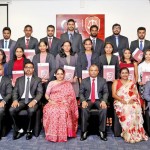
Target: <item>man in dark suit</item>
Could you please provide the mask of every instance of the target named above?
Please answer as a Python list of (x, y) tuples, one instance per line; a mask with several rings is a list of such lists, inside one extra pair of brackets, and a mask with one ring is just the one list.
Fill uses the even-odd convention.
[(13, 102), (9, 111), (11, 116), (13, 120), (14, 126), (14, 133), (13, 138), (14, 140), (19, 138), (24, 135), (24, 132), (22, 128), (20, 129), (17, 124), (16, 117), (17, 119), (17, 114), (22, 110), (27, 110), (29, 119), (29, 123), (28, 125), (26, 139), (28, 140), (32, 138), (32, 133), (34, 122), (34, 117), (35, 113), (38, 108), (41, 98), (43, 94), (43, 90), (41, 82), (41, 79), (35, 76), (33, 76), (34, 70), (34, 66), (32, 62), (28, 62), (30, 63), (26, 63), (24, 68), (25, 76), (19, 77), (16, 82), (13, 92), (13, 94), (12, 98)]
[(148, 50), (146, 49), (150, 49), (150, 41), (149, 41), (145, 39), (146, 33), (146, 28), (144, 27), (140, 27), (137, 29), (137, 33), (138, 39), (131, 42), (130, 47), (131, 52), (134, 52), (135, 49), (138, 48), (143, 51)]
[(55, 58), (56, 56), (59, 52), (61, 44), (60, 39), (59, 39), (55, 37), (54, 38), (55, 28), (53, 25), (49, 25), (47, 28), (47, 37), (43, 37), (45, 38), (40, 39), (40, 41), (46, 41), (48, 44), (48, 49), (50, 53), (54, 55)]
[(8, 104), (11, 98), (12, 93), (12, 89), (11, 80), (8, 78), (4, 76), (3, 77), (4, 71), (3, 65), (0, 64), (0, 140), (1, 138), (2, 123), (4, 116), (5, 118), (5, 111), (8, 106)]
[(16, 45), (16, 49), (18, 47), (22, 47), (24, 49), (34, 49), (36, 54), (38, 53), (38, 40), (35, 38), (31, 36), (31, 35), (33, 31), (32, 26), (30, 25), (26, 25), (24, 28), (24, 30), (25, 36), (18, 39)]
[(111, 42), (113, 45), (114, 49), (114, 53), (117, 52), (119, 52), (119, 55), (122, 56), (123, 54), (123, 50), (130, 47), (129, 46), (128, 38), (124, 36), (120, 35), (121, 29), (121, 28), (120, 24), (114, 24), (112, 27), (112, 29), (113, 35), (110, 36), (105, 39), (105, 42)]
[(11, 29), (8, 27), (4, 27), (3, 30), (3, 39), (0, 40), (0, 48), (5, 49), (9, 49), (10, 51), (10, 59), (13, 59), (14, 50), (15, 50), (16, 41), (15, 41), (11, 39), (10, 40), (11, 34)]
[(103, 40), (102, 40), (97, 37), (98, 33), (98, 29), (99, 30), (97, 25), (92, 25), (90, 28), (90, 39), (92, 40), (94, 52), (96, 52), (99, 56), (103, 54), (104, 54), (104, 44)]
[(106, 80), (98, 76), (99, 73), (98, 66), (94, 65), (90, 65), (92, 66), (89, 69), (89, 73), (90, 77), (83, 79), (81, 83), (80, 90), (80, 100), (82, 104), (81, 117), (81, 137), (80, 139), (81, 141), (86, 140), (87, 136), (88, 118), (89, 120), (90, 114), (90, 110), (94, 107), (96, 107), (99, 111), (99, 130), (100, 138), (105, 141), (107, 141), (107, 139), (105, 131), (106, 123), (107, 109), (107, 105), (106, 105), (108, 97), (108, 90)]
[(81, 34), (75, 32), (75, 21), (73, 19), (69, 19), (67, 22), (67, 32), (63, 33), (60, 38), (62, 43), (66, 41), (70, 41), (72, 43), (72, 47), (73, 51), (78, 53), (79, 52), (82, 50), (83, 50), (82, 38)]

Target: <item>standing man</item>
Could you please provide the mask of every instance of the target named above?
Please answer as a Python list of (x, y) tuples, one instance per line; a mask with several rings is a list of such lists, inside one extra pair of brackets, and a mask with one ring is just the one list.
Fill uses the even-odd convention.
[(3, 39), (0, 40), (0, 48), (5, 49), (9, 49), (10, 51), (10, 59), (13, 59), (14, 50), (15, 50), (16, 41), (15, 41), (10, 38), (11, 36), (11, 29), (8, 27), (4, 27), (2, 32), (3, 34)]
[(16, 45), (16, 49), (18, 47), (22, 47), (24, 49), (35, 49), (35, 51), (36, 55), (38, 52), (38, 40), (35, 38), (31, 36), (33, 31), (32, 26), (30, 25), (26, 25), (24, 28), (24, 30), (25, 36), (22, 37), (18, 39)]
[(82, 50), (83, 50), (82, 38), (81, 34), (75, 32), (75, 21), (73, 19), (69, 19), (67, 22), (67, 32), (60, 35), (62, 36), (60, 38), (62, 43), (66, 41), (70, 41), (72, 43), (72, 47), (73, 51), (78, 53)]
[(97, 37), (98, 33), (98, 29), (99, 30), (97, 25), (92, 25), (90, 28), (90, 39), (91, 39), (93, 44), (93, 48), (94, 52), (98, 54), (99, 56), (103, 54), (104, 54), (104, 44), (103, 40), (102, 40)]
[(107, 109), (107, 105), (106, 105), (108, 97), (108, 90), (106, 80), (98, 76), (99, 73), (98, 66), (94, 65), (91, 65), (89, 69), (89, 77), (82, 80), (80, 88), (80, 100), (82, 105), (81, 114), (81, 136), (80, 140), (82, 141), (87, 139), (88, 126), (88, 122), (90, 115), (90, 110), (93, 108), (97, 108), (99, 112), (99, 131), (100, 139), (106, 141), (107, 141), (106, 132), (105, 134), (106, 126)]
[(138, 39), (131, 42), (130, 48), (131, 52), (134, 52), (135, 49), (138, 48), (143, 51), (148, 50), (146, 49), (150, 49), (150, 41), (149, 41), (145, 39), (146, 33), (146, 28), (144, 27), (140, 27), (137, 29), (137, 33)]
[(129, 46), (128, 38), (124, 36), (120, 35), (121, 29), (121, 28), (120, 24), (114, 24), (112, 27), (112, 29), (113, 35), (110, 36), (105, 39), (105, 42), (111, 42), (113, 45), (114, 49), (114, 53), (117, 52), (119, 52), (119, 55), (122, 56), (123, 54), (123, 50), (130, 47)]
[(33, 75), (34, 71), (34, 66), (32, 62), (27, 62), (29, 63), (26, 63), (24, 68), (25, 76), (19, 77), (16, 81), (16, 83), (13, 91), (12, 98), (13, 102), (10, 109), (9, 110), (11, 116), (13, 120), (14, 126), (14, 131), (13, 140), (18, 139), (24, 135), (24, 131), (23, 129), (18, 127), (17, 118), (18, 113), (22, 110), (27, 110), (29, 119), (29, 123), (28, 123), (26, 139), (28, 140), (32, 138), (32, 132), (34, 124), (35, 124), (34, 119), (35, 114), (39, 106), (39, 103), (41, 99), (43, 94), (43, 90), (41, 80), (40, 78)]
[(53, 54), (55, 58), (58, 53), (59, 53), (61, 44), (60, 39), (56, 38), (54, 35), (55, 31), (55, 27), (53, 25), (49, 25), (48, 27), (47, 25), (47, 37), (45, 37), (41, 39), (40, 40), (40, 41), (44, 41), (48, 43), (48, 47), (49, 53)]

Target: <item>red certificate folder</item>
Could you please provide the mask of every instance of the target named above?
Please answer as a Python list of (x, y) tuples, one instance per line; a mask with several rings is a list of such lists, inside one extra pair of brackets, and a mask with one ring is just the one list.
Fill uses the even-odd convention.
[(50, 77), (49, 72), (49, 63), (38, 63), (38, 77), (46, 79), (49, 79), (49, 75)]
[(33, 57), (35, 54), (35, 50), (33, 49), (26, 49), (25, 48), (24, 53), (27, 59), (31, 59), (29, 60), (32, 61)]
[(9, 62), (10, 58), (10, 49), (3, 49), (4, 53), (5, 51), (6, 58), (6, 62)]
[(24, 76), (24, 71), (22, 70), (18, 71), (12, 71), (12, 81), (14, 84), (15, 86), (16, 80), (16, 79), (22, 76)]
[(87, 70), (82, 70), (82, 79), (89, 77), (89, 71)]
[(71, 66), (68, 66), (64, 65), (65, 75), (65, 80), (70, 81), (72, 81), (74, 76), (75, 71), (75, 67)]
[(145, 84), (146, 84), (147, 81), (150, 81), (150, 72), (143, 72), (142, 77), (142, 83)]
[(130, 67), (128, 68), (129, 70), (129, 75), (128, 79), (134, 81), (135, 81), (135, 78), (134, 67)]
[(115, 80), (115, 66), (113, 65), (104, 65), (103, 68), (103, 78), (107, 79), (105, 80), (107, 81), (111, 81)]
[(133, 57), (136, 61), (141, 62), (141, 61), (143, 57), (143, 51), (142, 51), (138, 48), (136, 48), (134, 52), (132, 54)]

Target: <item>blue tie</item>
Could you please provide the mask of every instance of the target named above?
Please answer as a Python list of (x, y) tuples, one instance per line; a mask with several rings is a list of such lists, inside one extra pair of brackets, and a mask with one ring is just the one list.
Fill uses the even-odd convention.
[(72, 44), (73, 41), (73, 34), (70, 33), (70, 39), (69, 39)]
[(7, 41), (5, 41), (5, 43), (4, 48), (7, 49)]
[(142, 42), (144, 41), (140, 41), (140, 47), (139, 45), (140, 50), (143, 50), (143, 46)]
[(119, 43), (118, 36), (116, 36), (116, 45), (118, 48)]

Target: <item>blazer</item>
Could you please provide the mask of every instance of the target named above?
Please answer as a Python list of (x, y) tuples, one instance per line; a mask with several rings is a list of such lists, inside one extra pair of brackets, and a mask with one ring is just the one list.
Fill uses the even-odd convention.
[[(80, 100), (81, 102), (89, 100), (90, 95), (91, 91), (91, 82), (90, 77), (83, 79), (80, 86), (80, 90), (79, 94), (80, 96)], [(97, 90), (100, 103), (101, 101), (105, 101), (107, 104), (108, 94), (108, 89), (107, 84), (105, 79), (100, 77), (97, 77)]]
[[(12, 73), (14, 64), (14, 60), (10, 60), (8, 63), (8, 72), (7, 70), (8, 74), (8, 76), (11, 80), (12, 76)], [(30, 63), (30, 60), (25, 58), (24, 60), (24, 64), (28, 63), (29, 61)]]
[[(16, 41), (10, 39), (8, 47), (10, 50), (10, 60), (13, 59), (15, 49), (16, 43)], [(4, 39), (1, 39), (0, 42), (0, 48), (4, 48)]]
[(8, 77), (2, 76), (2, 78), (0, 84), (0, 93), (3, 99), (7, 104), (11, 98), (12, 94), (12, 86), (11, 81)]
[[(78, 57), (77, 64), (77, 73), (79, 78), (82, 78), (82, 70), (87, 70), (88, 64), (88, 62), (85, 52), (80, 52)], [(99, 57), (98, 57), (97, 53), (92, 53), (91, 60), (91, 65), (94, 64), (98, 65), (98, 61), (97, 61)]]
[[(132, 53), (133, 53), (136, 48), (139, 48), (139, 40), (134, 40), (136, 41), (132, 41), (130, 45), (130, 49)], [(150, 49), (150, 41), (146, 40), (145, 39), (144, 46), (143, 51), (144, 51), (148, 49)]]
[[(31, 36), (29, 42), (28, 50), (29, 49), (35, 49), (35, 52), (37, 55), (38, 51), (38, 40), (35, 38)], [(18, 39), (15, 47), (17, 48), (18, 47), (23, 47), (21, 48), (26, 49), (25, 39), (25, 35), (24, 37), (22, 37)]]
[[(49, 63), (49, 67), (50, 75), (49, 81), (51, 81), (53, 79), (55, 70), (56, 70), (56, 65), (55, 60), (53, 55), (49, 53), (47, 53), (46, 62), (47, 63)], [(34, 67), (34, 75), (37, 76), (38, 76), (38, 63), (40, 63), (40, 54), (36, 54), (33, 58), (32, 63), (33, 61)]]
[[(30, 92), (33, 100), (34, 99), (37, 100), (38, 103), (42, 97), (43, 93), (43, 89), (42, 85), (41, 80), (39, 77), (33, 76), (32, 76), (30, 84)], [(18, 78), (17, 78), (15, 86), (13, 90), (12, 98), (14, 102), (14, 100), (16, 100), (21, 101), (25, 101), (21, 99), (22, 96), (25, 90), (24, 87), (25, 89), (25, 76), (23, 76)], [(32, 101), (31, 99), (30, 101)]]
[[(119, 72), (120, 70), (118, 57), (114, 55), (112, 55), (110, 62), (109, 66), (110, 65), (115, 65), (115, 79), (118, 79), (119, 77)], [(99, 58), (99, 68), (100, 76), (103, 77), (103, 67), (104, 65), (108, 65), (108, 64), (107, 60), (106, 55), (101, 55)]]
[[(54, 55), (55, 58), (56, 56), (59, 52), (60, 51), (61, 43), (60, 39), (59, 39), (55, 37), (53, 37), (51, 48), (49, 47), (49, 43), (48, 46), (49, 53), (50, 53)], [(44, 41), (48, 43), (48, 39), (48, 37), (43, 37), (45, 38), (40, 39), (40, 41)]]
[(129, 48), (129, 45), (128, 38), (124, 36), (120, 35), (119, 34), (118, 41), (119, 39), (119, 43), (118, 48), (116, 44), (116, 39), (114, 35), (111, 36), (107, 37), (105, 40), (105, 42), (111, 42), (114, 48), (114, 52), (119, 52), (119, 55), (122, 56), (123, 55), (123, 51), (125, 48)]
[[(84, 49), (83, 46), (82, 42), (82, 38), (81, 34), (74, 32), (72, 46), (73, 51), (78, 53), (79, 52)], [(68, 32), (61, 34), (60, 40), (61, 38), (61, 43), (66, 42), (64, 41), (69, 41), (69, 39)]]

